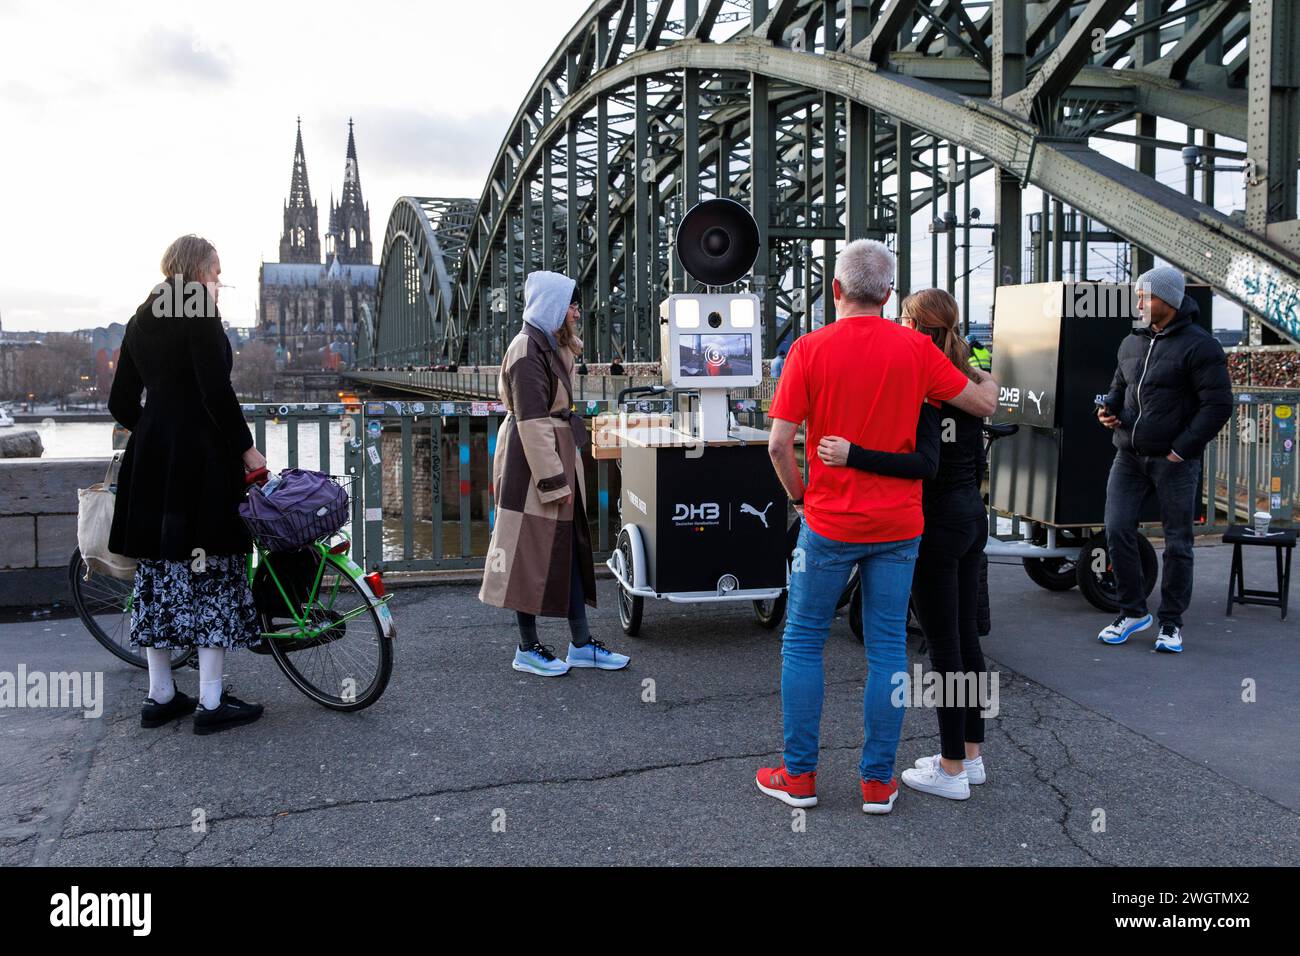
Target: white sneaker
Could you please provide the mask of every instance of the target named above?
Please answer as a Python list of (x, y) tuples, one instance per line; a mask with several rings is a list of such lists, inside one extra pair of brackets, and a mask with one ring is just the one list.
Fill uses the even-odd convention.
[[(981, 785), (988, 781), (982, 755), (975, 758), (963, 760), (963, 766), (971, 785)], [(940, 754), (919, 758), (914, 765), (917, 769), (923, 769), (940, 761)]]
[(955, 776), (947, 775), (938, 760), (932, 760), (928, 766), (911, 768), (904, 771), (901, 778), (903, 783), (912, 789), (953, 800), (967, 800), (970, 796), (970, 786), (968, 774), (964, 769)]
[(1149, 628), (1153, 622), (1153, 618), (1149, 613), (1141, 617), (1130, 617), (1121, 613), (1111, 624), (1102, 629), (1097, 638), (1102, 642), (1113, 645), (1123, 644), (1133, 635)]
[(1172, 623), (1161, 624), (1159, 634), (1154, 646), (1156, 651), (1171, 653), (1181, 653), (1183, 649), (1183, 643), (1181, 629)]

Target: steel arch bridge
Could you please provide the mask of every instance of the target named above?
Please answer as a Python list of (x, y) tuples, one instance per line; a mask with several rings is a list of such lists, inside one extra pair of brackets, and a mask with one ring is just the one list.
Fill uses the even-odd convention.
[[(1254, 328), (1300, 340), (1300, 225), (1297, 220), (1297, 155), (1300, 145), (1300, 0), (973, 0), (595, 0), (549, 58), (513, 118), (478, 200), (400, 199), (393, 212), (384, 248), (372, 367), (495, 363), (521, 322), (523, 276), (539, 267), (566, 271), (581, 283), (588, 360), (658, 360), (657, 303), (689, 282), (670, 250), (676, 222), (699, 199), (725, 195), (747, 203), (759, 224), (762, 246), (751, 285), (764, 298), (765, 346), (808, 330), (840, 242), (862, 236), (882, 237), (900, 249), (898, 291), (944, 282), (969, 305), (970, 230), (993, 227), (994, 284), (1087, 276), (1088, 243), (1118, 242), (1124, 271), (1139, 272), (1159, 256), (1201, 280), (1254, 317)], [(928, 209), (934, 220), (930, 282), (912, 275), (913, 217)], [(1245, 215), (1216, 209), (1216, 181), (1225, 169), (1241, 172)], [(970, 188), (983, 175), (992, 180), (994, 223), (972, 222)], [(1157, 181), (1157, 155), (1180, 150), (1181, 190)], [(1042, 191), (1042, 208), (1026, 220), (1022, 193), (1031, 184)]]

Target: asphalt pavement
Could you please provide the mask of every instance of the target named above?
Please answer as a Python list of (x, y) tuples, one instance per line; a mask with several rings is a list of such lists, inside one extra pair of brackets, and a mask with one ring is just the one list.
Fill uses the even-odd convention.
[[(988, 782), (961, 804), (903, 790), (892, 815), (864, 816), (857, 786), (865, 661), (841, 612), (828, 639), (818, 807), (800, 815), (755, 790), (753, 772), (777, 759), (780, 746), (780, 633), (759, 629), (748, 608), (647, 604), (642, 638), (625, 638), (619, 629), (612, 581), (601, 581), (592, 632), (634, 659), (623, 672), (580, 671), (549, 681), (512, 671), (512, 615), (479, 605), (473, 584), (400, 589), (392, 604), (399, 625), (393, 681), (380, 703), (357, 715), (327, 712), (296, 692), (269, 659), (242, 653), (229, 658), (228, 679), (240, 696), (267, 704), (258, 724), (202, 739), (184, 722), (153, 732), (138, 727), (147, 675), (108, 656), (73, 619), (44, 618), (0, 625), (0, 671), (102, 671), (106, 698), (102, 718), (59, 709), (0, 709), (0, 864), (756, 864), (1267, 865), (1300, 861), (1299, 629), (1272, 610), (1246, 607), (1224, 617), (1229, 548), (1198, 547), (1197, 588), (1183, 656), (1153, 654), (1151, 632), (1121, 647), (1100, 646), (1094, 635), (1107, 620), (1076, 592), (1050, 593), (1035, 586), (1015, 563), (991, 568), (994, 631), (984, 644), (999, 678), (999, 716), (988, 724)], [(938, 749), (935, 713), (918, 707), (907, 713), (897, 770)], [(563, 652), (568, 632), (562, 621), (542, 621), (542, 637)], [(1264, 555), (1250, 555), (1246, 569), (1252, 585), (1272, 571)], [(182, 671), (180, 686), (194, 693), (196, 672)]]

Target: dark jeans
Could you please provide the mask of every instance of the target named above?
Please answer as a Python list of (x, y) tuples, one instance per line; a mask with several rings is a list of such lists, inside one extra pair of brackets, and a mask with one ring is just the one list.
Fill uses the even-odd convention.
[[(569, 602), (567, 616), (574, 645), (581, 646), (589, 643), (583, 577), (575, 531), (574, 545), (571, 549), (571, 572)], [(517, 621), (521, 635), (520, 644), (521, 649), (525, 649), (536, 641), (536, 616), (522, 612), (516, 612)]]
[[(983, 691), (985, 661), (979, 641), (977, 618), (980, 567), (988, 532), (986, 516), (950, 523), (927, 520), (914, 573), (912, 592), (916, 613), (928, 643), (932, 669), (945, 677), (944, 688), (956, 686), (946, 675), (975, 675), (964, 687)], [(985, 740), (981, 701), (968, 695), (961, 703), (945, 700), (938, 708), (942, 756), (952, 761), (965, 759), (965, 743), (981, 743)]]
[(1182, 627), (1182, 615), (1189, 605), (1193, 586), (1193, 530), (1201, 468), (1200, 459), (1172, 462), (1162, 457), (1140, 456), (1120, 449), (1115, 456), (1108, 481), (1105, 520), (1108, 547), (1122, 611), (1129, 616), (1140, 617), (1147, 614), (1146, 591), (1137, 543), (1139, 518), (1145, 501), (1153, 491), (1158, 497), (1165, 540), (1159, 621)]

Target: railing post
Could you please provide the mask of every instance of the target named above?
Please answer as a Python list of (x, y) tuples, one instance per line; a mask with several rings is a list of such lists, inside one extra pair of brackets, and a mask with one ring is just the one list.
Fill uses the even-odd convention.
[(1287, 525), (1294, 523), (1295, 501), (1297, 417), (1300, 405), (1276, 403), (1272, 406), (1271, 421), (1269, 432), (1271, 454), (1270, 458), (1269, 509), (1274, 520)]
[(401, 498), (403, 521), (403, 561), (410, 561), (413, 557), (414, 521), (413, 480), (413, 447), (412, 422), (409, 414), (404, 414), (400, 420), (402, 465), (401, 478)]
[[(364, 519), (365, 553), (365, 568), (372, 571), (379, 569), (383, 559), (382, 492), (382, 416), (371, 418), (368, 414), (364, 431), (361, 436), (365, 451), (363, 462), (365, 514)], [(371, 424), (377, 424), (378, 428), (371, 430)]]
[(442, 449), (443, 428), (441, 416), (436, 414), (431, 419), (431, 449), (430, 472), (431, 495), (432, 547), (431, 558), (440, 565), (445, 557), (443, 543), (443, 504), (442, 481), (443, 474)]
[(472, 517), (470, 495), (470, 424), (468, 415), (460, 415), (458, 421), (459, 500), (459, 511), (461, 550), (461, 558), (469, 557), (471, 553), (471, 544), (470, 525)]
[(364, 486), (363, 471), (361, 462), (364, 431), (364, 418), (359, 412), (349, 416), (352, 421), (352, 438), (344, 441), (344, 473), (352, 478), (352, 555), (354, 562), (365, 568)]

